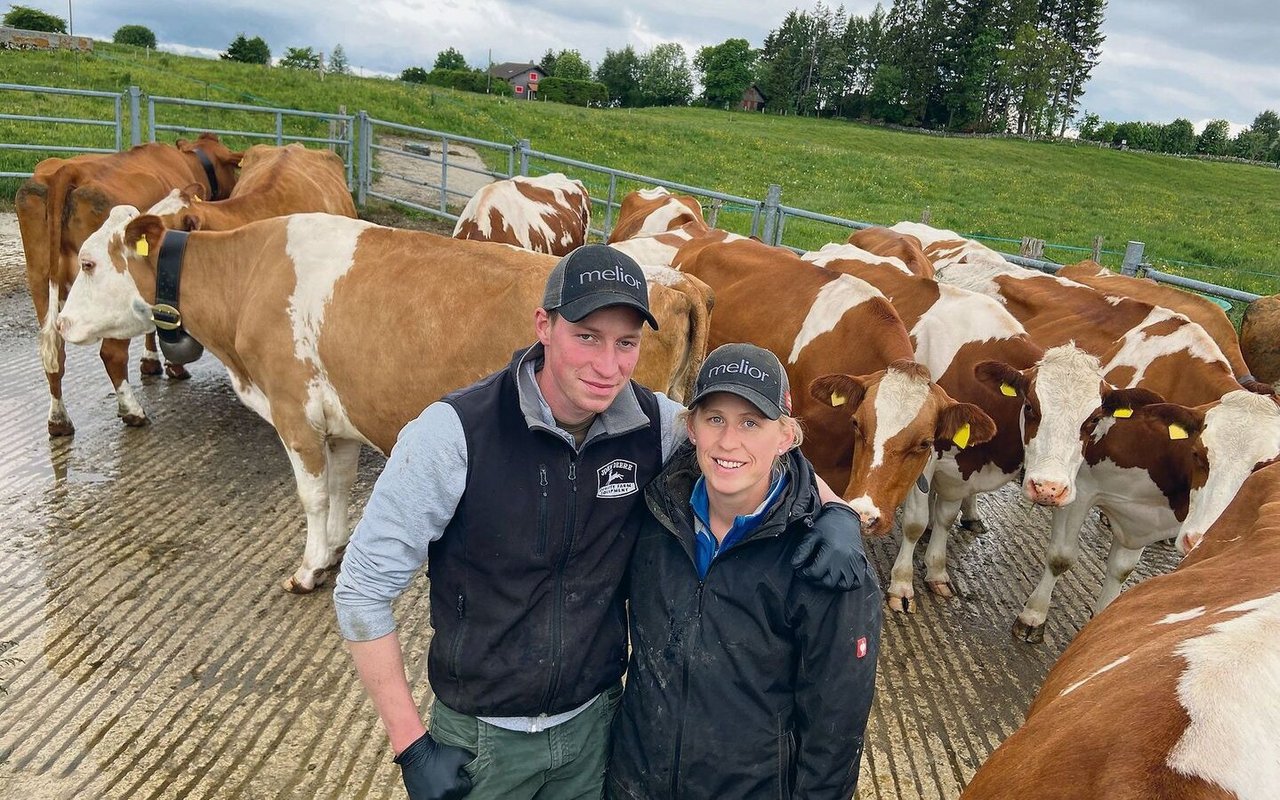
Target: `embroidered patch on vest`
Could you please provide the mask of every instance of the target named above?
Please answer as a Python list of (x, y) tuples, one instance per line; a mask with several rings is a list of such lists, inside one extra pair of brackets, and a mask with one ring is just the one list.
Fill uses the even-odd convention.
[(636, 463), (628, 460), (620, 459), (611, 462), (597, 469), (598, 485), (597, 498), (613, 498), (627, 496), (637, 492), (636, 473), (637, 467)]

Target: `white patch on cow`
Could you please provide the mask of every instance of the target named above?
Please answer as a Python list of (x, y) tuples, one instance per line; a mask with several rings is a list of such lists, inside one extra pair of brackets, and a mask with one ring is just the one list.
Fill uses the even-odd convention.
[(92, 261), (96, 267), (91, 271), (80, 269), (58, 318), (59, 330), (64, 339), (77, 345), (104, 338), (128, 339), (155, 330), (150, 305), (143, 300), (125, 263), (113, 263), (110, 254), (111, 242), (121, 239), (125, 227), (139, 212), (132, 206), (115, 206), (102, 226), (85, 240), (78, 254), (81, 262)]
[(868, 493), (863, 495), (848, 502), (850, 506), (864, 521), (871, 520), (878, 520), (882, 516), (878, 505), (874, 503)]
[[(1144, 321), (1129, 330), (1119, 344), (1119, 348), (1105, 365), (1104, 375), (1118, 368), (1131, 367), (1134, 371), (1133, 376), (1123, 388), (1139, 386), (1146, 371), (1157, 359), (1184, 354), (1208, 363), (1220, 363), (1230, 375), (1230, 367), (1218, 345), (1200, 325), (1192, 322), (1184, 316), (1159, 306), (1153, 308)], [(1154, 336), (1149, 333), (1150, 326), (1174, 320), (1183, 322), (1169, 334)]]
[(48, 307), (38, 336), (40, 356), (46, 373), (55, 374), (59, 371), (58, 335), (56, 325), (60, 309), (60, 290), (56, 283), (50, 280), (49, 289)]
[(127, 380), (125, 380), (116, 388), (117, 410), (121, 418), (130, 417), (145, 418), (146, 414)]
[(1166, 760), (1169, 767), (1183, 774), (1195, 776), (1230, 791), (1241, 800), (1273, 799), (1280, 782), (1280, 707), (1276, 700), (1276, 689), (1280, 682), (1280, 593), (1271, 595), (1261, 606), (1233, 619), (1214, 624), (1210, 632), (1182, 642), (1175, 651), (1188, 662), (1176, 685), (1178, 699), (1190, 718), (1188, 726)]
[(1162, 625), (1173, 624), (1190, 620), (1203, 616), (1206, 610), (1204, 606), (1200, 606), (1183, 612), (1171, 613), (1153, 624)]
[(319, 365), (318, 341), (327, 305), (331, 299), (336, 282), (351, 269), (358, 240), (361, 232), (375, 226), (371, 223), (321, 214), (297, 214), (288, 218), (286, 253), (294, 265), (296, 285), (288, 306), (294, 334), (295, 354), (299, 360), (310, 360)]
[(953, 231), (933, 228), (924, 224), (904, 221), (891, 226), (890, 230), (913, 236), (920, 241), (922, 248), (927, 250), (926, 254), (937, 268), (962, 264), (971, 266), (984, 264), (999, 265), (1008, 263), (999, 253), (975, 241), (966, 239)]
[(934, 377), (941, 377), (947, 372), (960, 349), (966, 344), (1008, 339), (1026, 334), (1023, 326), (996, 301), (989, 296), (940, 283), (940, 298), (922, 315), (909, 333), (916, 343), (915, 360), (927, 366)]
[(306, 418), (329, 436), (342, 439), (355, 440), (372, 445), (351, 421), (336, 389), (325, 379), (317, 376), (308, 381), (305, 411)]
[[(534, 177), (518, 176), (488, 184), (471, 197), (456, 223), (453, 235), (457, 236), (466, 222), (474, 222), (483, 237), (493, 238), (502, 231), (493, 230), (491, 209), (498, 209), (498, 217), (523, 248), (532, 250), (535, 230), (543, 241), (565, 244), (572, 240), (573, 231), (555, 229), (547, 220), (555, 220), (561, 212), (576, 210), (577, 205), (568, 199), (570, 194), (581, 196), (578, 202), (584, 204), (589, 229), (590, 202), (581, 181), (571, 180), (560, 172)], [(553, 192), (553, 199), (550, 204), (535, 202), (520, 191), (519, 184), (532, 186)]]
[(1180, 529), (1180, 537), (1200, 538), (1218, 518), (1251, 473), (1254, 464), (1280, 456), (1280, 409), (1272, 398), (1243, 390), (1235, 390), (1224, 395), (1219, 403), (1208, 410), (1199, 437), (1207, 452), (1209, 472), (1204, 485), (1190, 492), (1188, 513)]
[[(629, 256), (641, 266), (671, 267), (674, 261), (679, 248), (692, 238), (682, 231), (677, 230), (662, 235), (661, 239), (656, 236), (641, 236), (608, 245)], [(678, 244), (668, 243), (674, 237)]]
[(671, 193), (665, 187), (658, 186), (651, 188), (638, 190), (637, 193), (640, 197), (646, 200), (653, 200), (665, 197), (670, 197)]
[(884, 297), (875, 287), (863, 280), (842, 273), (826, 284), (817, 294), (801, 327), (789, 356), (789, 363), (796, 363), (802, 350), (816, 338), (822, 334), (833, 330), (843, 316), (851, 309), (867, 301)]
[(900, 258), (878, 255), (862, 249), (852, 244), (828, 243), (817, 251), (812, 251), (801, 254), (801, 259), (825, 268), (831, 268), (832, 262), (845, 260), (860, 262), (866, 264), (880, 264), (890, 266), (909, 275), (914, 274)]
[(228, 374), (231, 380), (232, 386), (237, 396), (246, 407), (258, 414), (269, 423), (274, 424), (271, 411), (270, 402), (263, 391), (253, 383), (241, 381), (235, 372), (228, 368)]
[(1220, 614), (1226, 613), (1245, 612), (1261, 608), (1274, 597), (1271, 595), (1266, 595), (1254, 599), (1235, 604), (1216, 612)]
[(633, 236), (641, 236), (664, 232), (679, 227), (676, 223), (683, 218), (688, 222), (698, 219), (691, 210), (672, 196), (667, 202), (648, 213)]
[(188, 204), (182, 199), (182, 190), (178, 189), (172, 189), (167, 195), (148, 209), (146, 213), (152, 215), (163, 216), (177, 213), (188, 208)]
[(1101, 372), (1098, 358), (1070, 344), (1050, 348), (1039, 363), (1035, 385), (1041, 416), (1036, 434), (1026, 445), (1025, 460), (1027, 480), (1049, 481), (1072, 487), (1083, 459), (1083, 443), (1080, 437), (1080, 429), (1088, 417), (1101, 406)]
[(640, 264), (641, 268), (649, 284), (660, 284), (666, 286), (676, 286), (685, 282), (688, 278), (679, 271), (667, 266), (648, 265)]
[(1114, 307), (1120, 305), (1126, 298), (1120, 296), (1110, 295), (1104, 295), (1105, 299), (1108, 303)]
[(872, 469), (885, 463), (886, 446), (889, 440), (900, 433), (916, 419), (929, 396), (930, 384), (928, 380), (894, 369), (889, 369), (878, 385), (875, 403), (875, 431), (873, 447)]
[(1070, 685), (1060, 692), (1059, 697), (1063, 697), (1079, 688), (1094, 678), (1111, 670), (1121, 665), (1130, 660), (1131, 656), (1126, 655), (1096, 670), (1084, 678)]

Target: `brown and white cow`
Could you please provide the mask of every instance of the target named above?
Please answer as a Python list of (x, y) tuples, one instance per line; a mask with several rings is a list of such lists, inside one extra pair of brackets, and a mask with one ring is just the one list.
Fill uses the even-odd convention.
[(1117, 274), (1090, 259), (1075, 264), (1063, 266), (1056, 275), (1089, 286), (1106, 295), (1126, 297), (1166, 308), (1184, 315), (1201, 326), (1216, 342), (1231, 366), (1238, 380), (1244, 383), (1253, 378), (1242, 354), (1240, 342), (1233, 324), (1221, 307), (1204, 297), (1147, 279)]
[(716, 294), (716, 310), (711, 319), (711, 346), (734, 341), (749, 341), (776, 353), (796, 390), (793, 411), (804, 420), (808, 433), (803, 449), (819, 474), (859, 512), (866, 533), (877, 536), (892, 529), (894, 513), (936, 450), (985, 443), (996, 431), (990, 416), (970, 403), (959, 403), (929, 379), (928, 370), (915, 364), (909, 336), (893, 307), (879, 291), (863, 280), (810, 265), (790, 251), (717, 230), (703, 235), (687, 238), (673, 259), (676, 267), (705, 281)]
[(1280, 786), (1280, 573), (1280, 465), (1272, 465), (1253, 474), (1201, 544), (1174, 572), (1143, 582), (1086, 624), (1049, 672), (1022, 725), (985, 762), (961, 796), (961, 800), (1137, 798), (1168, 800), (1270, 800)]
[(541, 253), (564, 255), (584, 244), (590, 230), (591, 200), (582, 181), (568, 179), (563, 173), (550, 173), (536, 177), (517, 176), (487, 184), (472, 196), (461, 213), (453, 231), (454, 238), (504, 243)]
[[(275, 426), (289, 456), (307, 518), (307, 544), (301, 564), (284, 586), (299, 593), (312, 590), (339, 558), (348, 536), (347, 507), (361, 443), (389, 453), (400, 429), (432, 401), (503, 366), (513, 351), (531, 342), (530, 314), (541, 302), (545, 280), (557, 259), (503, 245), (464, 241), (324, 214), (299, 214), (251, 223), (231, 231), (190, 233), (182, 262), (179, 307), (184, 328), (224, 363), (240, 400)], [(83, 342), (104, 336), (128, 337), (152, 330), (157, 260), (168, 236), (157, 216), (140, 216), (133, 207), (116, 207), (107, 222), (81, 249), (82, 269), (57, 324), (68, 341)], [(696, 297), (660, 282), (648, 289), (661, 334), (686, 336), (686, 351), (705, 339), (706, 313), (695, 314)], [(635, 378), (661, 391), (688, 377), (689, 365), (660, 348), (648, 348), (649, 332)]]
[(872, 227), (856, 231), (847, 238), (848, 244), (882, 257), (892, 257), (900, 261), (908, 272), (919, 277), (934, 278), (934, 264), (925, 254), (919, 242), (915, 237), (903, 235), (890, 229), (882, 227)]
[(662, 186), (628, 193), (623, 199), (619, 207), (618, 217), (606, 242), (611, 244), (639, 237), (662, 233), (690, 225), (707, 229), (700, 205), (695, 198), (685, 195), (673, 195)]
[[(77, 254), (83, 242), (104, 223), (111, 208), (121, 202), (148, 208), (173, 189), (197, 183), (209, 198), (225, 198), (235, 185), (240, 154), (229, 151), (214, 134), (205, 133), (193, 141), (179, 139), (175, 145), (149, 143), (113, 155), (44, 159), (17, 192), (15, 203), (26, 262), (28, 285), (40, 324), (39, 345), (51, 397), (47, 423), (50, 436), (70, 435), (75, 431), (62, 398), (62, 382), (65, 372), (65, 348), (53, 324), (78, 270)], [(117, 396), (118, 414), (128, 425), (143, 425), (148, 420), (127, 383), (128, 340), (104, 340), (99, 352)], [(143, 374), (158, 374), (162, 370), (150, 336), (142, 365)], [(173, 368), (170, 374), (186, 376), (181, 368)]]
[(227, 199), (207, 202), (189, 187), (173, 190), (166, 198), (146, 212), (160, 216), (166, 228), (182, 230), (229, 230), (256, 220), (295, 213), (320, 212), (357, 218), (357, 213), (346, 183), (345, 166), (341, 158), (329, 150), (309, 149), (297, 142), (285, 146), (255, 145), (243, 152), (239, 178)]
[(1280, 383), (1280, 294), (1259, 297), (1248, 305), (1243, 316), (1240, 332), (1240, 345), (1242, 354), (1252, 374), (1266, 383)]
[[(851, 245), (831, 244), (802, 256), (805, 261), (868, 281), (890, 299), (910, 335), (916, 360), (928, 368), (941, 388), (955, 400), (976, 404), (994, 420), (997, 429), (991, 440), (963, 449), (945, 449), (924, 471), (931, 491), (909, 493), (902, 519), (903, 538), (888, 590), (890, 608), (899, 611), (912, 610), (914, 549), (927, 527), (933, 530), (925, 556), (927, 586), (937, 594), (949, 598), (953, 593), (946, 565), (946, 544), (950, 527), (964, 502), (978, 493), (996, 489), (1017, 476), (1024, 460), (1019, 424), (1022, 402), (1003, 394), (975, 376), (975, 365), (991, 359), (1031, 368), (1044, 353), (1027, 335), (1022, 326), (995, 299), (912, 274), (899, 257), (882, 257)], [(966, 522), (975, 527), (977, 519)]]

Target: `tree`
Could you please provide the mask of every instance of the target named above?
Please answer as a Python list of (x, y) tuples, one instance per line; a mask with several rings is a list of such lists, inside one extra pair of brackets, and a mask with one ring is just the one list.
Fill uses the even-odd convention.
[(745, 90), (751, 85), (756, 55), (746, 39), (732, 38), (720, 44), (701, 48), (694, 59), (694, 67), (699, 74), (703, 90), (703, 99), (709, 105), (735, 107), (740, 101)]
[(632, 46), (629, 45), (618, 51), (608, 50), (596, 71), (595, 80), (607, 87), (609, 102), (627, 107), (640, 106), (639, 75), (639, 59)]
[(693, 92), (692, 76), (683, 47), (677, 43), (664, 43), (657, 46), (640, 58), (639, 71), (642, 102), (646, 105), (688, 105)]
[(1229, 142), (1229, 124), (1227, 120), (1219, 119), (1210, 121), (1198, 137), (1195, 147), (1195, 152), (1200, 154), (1217, 155), (1225, 155), (1227, 151)]
[(539, 62), (538, 66), (547, 77), (555, 76), (556, 72), (556, 56), (552, 50), (548, 49)]
[(319, 70), (321, 66), (321, 59), (319, 54), (310, 47), (297, 48), (291, 47), (286, 49), (285, 55), (277, 66), (289, 68), (312, 70)]
[(67, 33), (67, 21), (61, 18), (34, 8), (18, 5), (12, 5), (10, 10), (3, 18), (3, 25), (25, 30), (54, 33)]
[(438, 53), (433, 66), (434, 70), (464, 70), (468, 69), (465, 59), (461, 53), (456, 48), (450, 47), (445, 50)]
[(226, 60), (265, 65), (270, 63), (271, 56), (270, 51), (265, 41), (260, 37), (256, 36), (251, 39), (247, 39), (244, 33), (240, 33), (229, 45), (227, 51), (220, 54), (221, 59)]
[(1274, 110), (1266, 110), (1257, 115), (1250, 128), (1250, 130), (1264, 135), (1268, 141), (1273, 142), (1280, 137), (1280, 117)]
[(350, 66), (343, 47), (339, 42), (332, 50), (328, 67), (328, 72), (336, 74), (350, 74)]
[(554, 64), (555, 74), (549, 76), (568, 80), (583, 81), (591, 81), (592, 74), (590, 65), (577, 50), (570, 50), (566, 49), (559, 52), (554, 58)]
[(417, 66), (407, 68), (400, 73), (399, 80), (414, 83), (427, 83), (429, 74), (427, 70)]
[(1071, 55), (1067, 44), (1050, 28), (1024, 25), (1017, 32), (1012, 49), (1004, 65), (1005, 82), (1009, 86), (1017, 121), (1016, 133), (1024, 135), (1045, 135), (1053, 132), (1058, 122), (1050, 100), (1055, 87), (1061, 85), (1063, 72), (1069, 68)]
[(139, 47), (146, 47), (154, 49), (156, 45), (156, 35), (148, 28), (141, 25), (132, 24), (122, 26), (116, 30), (113, 36), (113, 42), (117, 44), (131, 45)]
[(1184, 118), (1179, 118), (1164, 126), (1161, 151), (1169, 153), (1182, 154), (1188, 154), (1193, 151), (1196, 139), (1192, 123)]

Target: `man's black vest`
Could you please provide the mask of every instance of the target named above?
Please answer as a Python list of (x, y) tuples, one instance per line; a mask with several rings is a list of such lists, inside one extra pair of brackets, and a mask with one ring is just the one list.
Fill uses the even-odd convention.
[(445, 398), (459, 415), (466, 438), (468, 470), (466, 488), (450, 524), (428, 550), (431, 614), (435, 632), (428, 655), (429, 680), (436, 695), (451, 709), (476, 716), (532, 716), (564, 712), (582, 704), (621, 679), (626, 663), (626, 623), (622, 585), (636, 533), (626, 522), (645, 485), (661, 469), (662, 447), (657, 401), (652, 392), (634, 383), (622, 392), (633, 391), (650, 423), (633, 431), (589, 439), (580, 452), (553, 431), (530, 428), (520, 406), (517, 384), (519, 353), (508, 368)]

